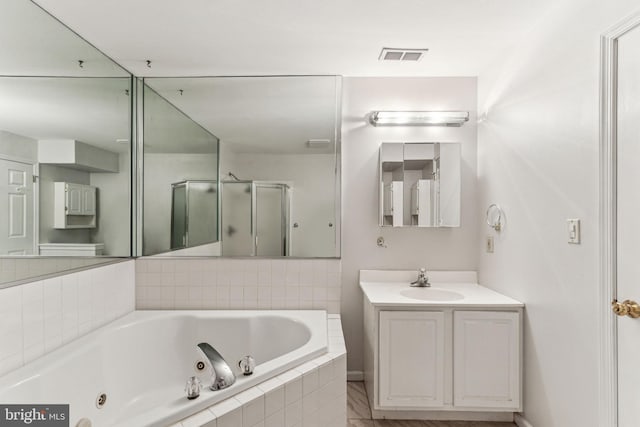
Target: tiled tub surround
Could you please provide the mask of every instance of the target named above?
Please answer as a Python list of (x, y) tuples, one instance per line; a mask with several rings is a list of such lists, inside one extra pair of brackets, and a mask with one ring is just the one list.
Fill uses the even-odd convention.
[(328, 353), (319, 357), (193, 415), (170, 427), (346, 427), (346, 350), (339, 315), (328, 315)]
[(96, 268), (11, 287), (0, 290), (0, 376), (11, 371), (134, 310), (135, 277), (133, 260), (119, 262)]
[(337, 259), (259, 259), (174, 259), (140, 258), (136, 260), (136, 309), (320, 309), (336, 314), (340, 312), (341, 283), (341, 261)]
[[(296, 367), (305, 373), (300, 383), (310, 392), (307, 376), (312, 382), (319, 374), (317, 364), (303, 365), (311, 360), (327, 361), (329, 323), (325, 311), (209, 311), (135, 311), (37, 360), (0, 378), (0, 401), (7, 403), (45, 403), (53, 401), (70, 404), (70, 422), (73, 426), (83, 417), (98, 426), (115, 425), (124, 427), (165, 426), (228, 398), (247, 396), (246, 392), (255, 386), (279, 375), (281, 379), (298, 377)], [(208, 342), (224, 355), (237, 377), (235, 384), (225, 389), (214, 392), (205, 388), (198, 399), (188, 400), (183, 390), (187, 378), (195, 374), (194, 363), (204, 357), (196, 348), (198, 342)], [(257, 364), (253, 376), (239, 375), (236, 361), (248, 354), (254, 356)], [(95, 400), (102, 392), (107, 394), (107, 405), (96, 409)], [(211, 383), (210, 372), (202, 372), (199, 376), (204, 386)], [(340, 332), (339, 320), (331, 319), (332, 336)], [(339, 345), (344, 356), (344, 345), (340, 334), (337, 339), (332, 338), (330, 343)]]

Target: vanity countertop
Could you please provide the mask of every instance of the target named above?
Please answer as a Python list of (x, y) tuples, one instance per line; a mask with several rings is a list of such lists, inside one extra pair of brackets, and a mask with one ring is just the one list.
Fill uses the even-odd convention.
[(360, 286), (369, 302), (374, 306), (383, 307), (442, 307), (465, 308), (485, 308), (489, 307), (508, 308), (522, 308), (524, 304), (516, 300), (477, 284), (477, 277), (475, 272), (454, 271), (435, 271), (427, 272), (431, 283), (431, 287), (410, 287), (410, 283), (416, 279), (417, 271), (373, 270), (360, 270)]

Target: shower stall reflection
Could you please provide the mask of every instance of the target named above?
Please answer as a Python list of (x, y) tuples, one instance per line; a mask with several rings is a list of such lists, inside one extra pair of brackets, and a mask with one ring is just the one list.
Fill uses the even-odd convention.
[(290, 215), (290, 186), (284, 183), (261, 181), (222, 181), (222, 201), (221, 205), (222, 221), (222, 256), (287, 256), (290, 252), (289, 219)]
[(172, 184), (171, 245), (172, 250), (198, 246), (218, 241), (218, 213), (217, 182), (206, 180), (188, 180)]

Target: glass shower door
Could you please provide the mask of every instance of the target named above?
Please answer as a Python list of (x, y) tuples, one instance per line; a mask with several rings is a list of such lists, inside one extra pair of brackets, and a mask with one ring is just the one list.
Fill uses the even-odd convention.
[(255, 245), (253, 231), (253, 227), (252, 208), (253, 204), (252, 197), (252, 190), (253, 184), (250, 182), (224, 182), (222, 185), (222, 231), (221, 235), (223, 256), (250, 256), (255, 255)]
[(259, 256), (284, 256), (288, 254), (287, 241), (287, 216), (286, 187), (279, 184), (272, 185), (266, 184), (256, 184), (256, 254)]

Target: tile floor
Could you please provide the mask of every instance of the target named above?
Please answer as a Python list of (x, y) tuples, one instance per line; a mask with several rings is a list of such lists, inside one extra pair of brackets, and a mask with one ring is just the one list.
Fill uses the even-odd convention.
[(371, 413), (366, 393), (363, 382), (347, 382), (347, 393), (348, 397), (347, 404), (347, 427), (516, 427), (514, 423), (494, 422), (474, 422), (452, 421), (430, 421), (408, 420), (371, 420)]

